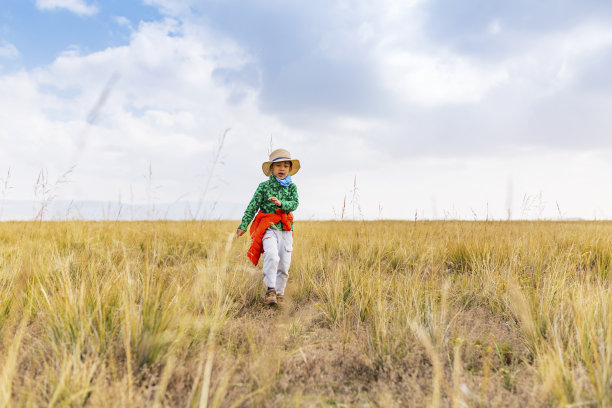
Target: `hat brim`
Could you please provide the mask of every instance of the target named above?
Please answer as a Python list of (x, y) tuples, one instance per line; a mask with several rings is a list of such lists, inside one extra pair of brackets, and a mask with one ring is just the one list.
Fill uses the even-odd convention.
[[(289, 160), (285, 160), (277, 161), (277, 163), (279, 163), (285, 161), (291, 161), (292, 163), (292, 167), (289, 173), (290, 177), (294, 175), (299, 171), (300, 167), (300, 163), (298, 159), (293, 159)], [(271, 165), (275, 162), (269, 161), (262, 163), (262, 170), (265, 175), (269, 177), (271, 174)]]

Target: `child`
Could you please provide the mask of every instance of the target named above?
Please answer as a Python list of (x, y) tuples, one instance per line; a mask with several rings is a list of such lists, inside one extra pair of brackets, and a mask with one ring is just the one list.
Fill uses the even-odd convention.
[(293, 219), (292, 212), (298, 207), (298, 195), (296, 186), (292, 181), (291, 176), (297, 173), (300, 168), (300, 162), (296, 159), (291, 159), (290, 153), (284, 149), (277, 149), (271, 153), (269, 161), (262, 163), (262, 170), (269, 179), (258, 186), (245, 212), (241, 223), (236, 232), (237, 237), (242, 236), (255, 215), (250, 231), (253, 241), (247, 255), (252, 262), (257, 265), (262, 252), (264, 256), (263, 267), (264, 282), (267, 288), (264, 304), (272, 305), (283, 300), (290, 265), (293, 246)]

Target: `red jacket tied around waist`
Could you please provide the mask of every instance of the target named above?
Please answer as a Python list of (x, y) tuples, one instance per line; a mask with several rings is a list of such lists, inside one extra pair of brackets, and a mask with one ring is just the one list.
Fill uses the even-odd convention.
[(260, 210), (254, 219), (249, 231), (253, 241), (247, 253), (247, 257), (252, 261), (254, 265), (257, 265), (262, 253), (264, 252), (262, 240), (266, 230), (272, 225), (281, 222), (284, 231), (290, 231), (293, 220), (293, 213), (287, 213), (281, 209), (277, 209), (275, 213), (264, 213)]

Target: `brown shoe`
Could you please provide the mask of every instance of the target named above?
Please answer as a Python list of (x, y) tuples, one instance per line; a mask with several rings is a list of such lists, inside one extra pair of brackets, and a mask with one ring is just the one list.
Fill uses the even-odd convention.
[(284, 301), (284, 295), (282, 294), (277, 293), (276, 296), (277, 302), (280, 303)]
[(272, 305), (277, 304), (277, 296), (275, 290), (276, 289), (269, 289), (266, 293), (264, 304), (269, 305), (267, 304)]

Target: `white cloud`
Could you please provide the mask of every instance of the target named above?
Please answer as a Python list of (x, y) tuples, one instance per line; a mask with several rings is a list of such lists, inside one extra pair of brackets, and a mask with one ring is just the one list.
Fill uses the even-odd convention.
[(502, 27), (501, 23), (499, 19), (495, 19), (488, 25), (487, 30), (487, 32), (491, 35), (499, 35), (502, 31)]
[[(368, 218), (377, 218), (380, 204), (383, 218), (400, 219), (413, 219), (416, 212), (418, 219), (445, 218), (458, 218), (466, 220), (506, 219), (509, 208), (512, 219), (553, 219), (578, 217), (587, 219), (611, 217), (609, 202), (612, 198), (612, 192), (600, 187), (608, 184), (607, 175), (612, 169), (612, 165), (607, 158), (611, 151), (596, 153), (578, 153), (571, 151), (551, 152), (545, 149), (535, 149), (529, 152), (505, 157), (477, 158), (460, 158), (420, 157), (407, 160), (380, 162), (376, 169), (347, 171), (333, 178), (303, 181), (304, 203), (311, 209), (320, 197), (328, 197), (335, 209), (337, 218), (346, 196), (348, 211), (348, 219), (352, 217), (352, 189), (355, 176), (359, 195), (357, 200), (356, 217), (360, 218), (359, 209)], [(333, 217), (333, 212), (328, 206), (326, 215), (322, 210), (316, 217)]]
[(0, 41), (0, 58), (11, 59), (17, 58), (20, 54), (17, 48), (12, 44), (4, 41)]
[(65, 9), (79, 15), (93, 15), (99, 12), (96, 6), (88, 4), (83, 0), (36, 0), (36, 7), (42, 10)]
[(399, 93), (403, 99), (419, 105), (432, 106), (450, 104), (476, 103), (481, 101), (491, 89), (508, 81), (508, 72), (504, 69), (487, 69), (478, 65), (459, 55), (447, 54), (436, 55), (415, 53), (404, 51), (396, 51), (387, 53), (383, 58), (386, 83), (389, 89)]
[[(283, 134), (288, 131), (275, 120), (259, 113), (256, 101), (256, 89), (248, 90), (240, 103), (228, 102), (229, 91), (210, 77), (216, 67), (238, 68), (251, 59), (235, 44), (206, 32), (198, 27), (185, 27), (171, 20), (158, 23), (143, 23), (132, 35), (130, 44), (86, 55), (65, 52), (50, 65), (30, 71), (22, 71), (0, 76), (0, 122), (4, 124), (0, 129), (0, 162), (10, 168), (15, 187), (6, 199), (31, 199), (33, 183), (40, 169), (48, 169), (52, 179), (78, 162), (70, 183), (63, 187), (60, 198), (89, 199), (106, 199), (117, 197), (120, 191), (126, 198), (134, 188), (135, 201), (147, 200), (146, 174), (151, 163), (156, 200), (171, 202), (187, 193), (186, 199), (197, 199), (207, 177), (216, 142), (225, 129), (231, 128), (225, 147), (232, 155), (227, 159), (224, 151), (222, 159), (237, 162), (265, 158), (270, 133)], [(95, 123), (87, 126), (86, 119), (113, 73), (118, 78), (113, 85)], [(242, 178), (233, 173), (223, 174), (224, 166), (219, 164), (216, 174), (229, 183)], [(239, 192), (225, 192), (224, 198), (229, 198)], [(209, 194), (213, 200), (219, 190), (210, 190)], [(221, 181), (215, 177), (214, 185)]]
[(133, 29), (132, 25), (129, 19), (123, 16), (118, 16), (114, 17), (114, 19), (117, 24), (121, 26), (124, 26), (130, 29), (131, 30)]
[[(302, 200), (298, 218), (330, 218), (342, 205), (345, 194), (350, 200), (355, 175), (360, 193), (359, 203), (366, 218), (377, 218), (382, 203), (382, 217), (403, 218), (456, 216), (470, 220), (474, 211), (479, 217), (506, 218), (507, 178), (514, 180), (514, 215), (520, 216), (522, 196), (542, 194), (548, 204), (541, 214), (531, 211), (524, 216), (556, 218), (556, 200), (566, 216), (591, 217), (596, 205), (612, 201), (604, 186), (612, 168), (605, 158), (557, 151), (564, 126), (568, 138), (581, 136), (576, 150), (591, 150), (584, 142), (588, 133), (605, 133), (610, 126), (606, 114), (611, 108), (606, 88), (595, 98), (585, 92), (571, 90), (571, 84), (590, 65), (590, 59), (612, 46), (612, 31), (603, 25), (585, 24), (568, 31), (536, 36), (521, 46), (488, 59), (434, 43), (424, 34), (418, 3), (389, 0), (384, 8), (365, 1), (334, 2), (327, 22), (311, 27), (315, 38), (295, 59), (283, 59), (269, 49), (260, 54), (231, 38), (232, 33), (211, 33), (199, 18), (189, 14), (190, 1), (147, 0), (175, 13), (175, 18), (134, 27), (129, 44), (89, 54), (76, 48), (65, 51), (51, 65), (0, 76), (0, 163), (11, 167), (15, 188), (6, 199), (31, 199), (33, 183), (40, 168), (47, 168), (54, 178), (78, 161), (76, 170), (58, 198), (113, 200), (121, 193), (124, 201), (147, 202), (152, 195), (157, 201), (171, 202), (184, 195), (189, 200), (198, 199), (209, 173), (219, 136), (230, 127), (209, 198), (229, 204), (218, 211), (225, 216), (239, 217), (261, 177), (260, 164), (266, 157), (271, 137), (275, 147), (286, 147), (304, 164), (296, 179)], [(293, 72), (290, 67), (315, 54), (331, 66), (349, 55), (356, 56), (338, 78), (358, 78), (349, 85), (387, 89), (369, 100), (384, 107), (364, 113), (340, 109), (317, 106), (326, 95), (305, 96), (280, 88), (303, 122), (289, 122), (278, 112), (262, 113), (264, 87), (279, 78), (267, 71), (263, 58), (279, 59), (278, 71), (285, 74), (289, 85), (305, 80), (295, 72), (315, 71), (313, 85), (326, 78), (327, 71), (314, 64)], [(118, 75), (92, 127), (86, 124), (87, 117), (112, 75)], [(492, 22), (486, 37), (513, 39), (512, 25)], [(566, 125), (576, 104), (580, 104), (580, 133)], [(368, 76), (352, 75), (365, 64), (381, 82), (359, 83)], [(540, 145), (533, 153), (518, 155), (516, 147)], [(154, 174), (148, 181), (149, 164)]]
[(197, 0), (143, 0), (145, 4), (159, 7), (161, 11), (168, 15), (175, 16), (182, 16), (190, 13), (191, 7)]
[[(450, 104), (480, 103), (494, 90), (498, 88), (515, 89), (529, 87), (530, 97), (550, 93), (566, 86), (571, 79), (586, 67), (589, 57), (612, 47), (612, 29), (605, 25), (585, 24), (565, 32), (554, 33), (533, 38), (527, 46), (520, 52), (502, 57), (492, 62), (434, 47), (425, 51), (418, 47), (386, 41), (380, 43), (376, 52), (379, 68), (388, 89), (397, 94), (400, 99), (417, 105), (432, 107)], [(490, 27), (495, 28), (499, 23), (493, 22)]]
[(612, 30), (608, 25), (590, 24), (584, 24), (566, 32), (551, 34), (536, 41), (528, 54), (518, 57), (513, 63), (537, 74), (542, 81), (542, 74), (547, 75), (550, 79), (549, 81), (558, 87), (567, 83), (589, 63), (589, 57), (603, 51), (608, 50), (612, 47)]

